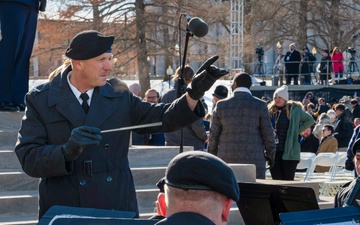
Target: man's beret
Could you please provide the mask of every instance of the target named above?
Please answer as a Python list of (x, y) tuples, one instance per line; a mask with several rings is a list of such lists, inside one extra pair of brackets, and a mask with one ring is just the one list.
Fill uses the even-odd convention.
[(165, 183), (170, 186), (186, 190), (192, 189), (195, 190), (209, 190), (218, 192), (236, 201), (238, 201), (240, 194), (239, 188), (234, 174), (231, 168), (221, 159), (209, 153), (201, 151), (188, 151), (177, 155), (171, 160), (165, 172)]
[(67, 49), (65, 54), (68, 58), (78, 60), (84, 60), (96, 57), (106, 52), (111, 52), (112, 50), (111, 46), (112, 46), (114, 40), (114, 36), (106, 36), (97, 31), (93, 30), (86, 30), (77, 34), (72, 40), (69, 47)]
[(360, 138), (358, 138), (354, 143), (353, 147), (352, 148), (353, 153), (355, 156), (357, 152), (360, 152)]

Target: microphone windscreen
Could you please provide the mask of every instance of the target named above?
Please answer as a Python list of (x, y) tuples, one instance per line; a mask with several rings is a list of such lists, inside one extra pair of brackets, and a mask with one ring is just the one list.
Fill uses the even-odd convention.
[(195, 17), (190, 20), (188, 25), (190, 30), (194, 35), (198, 37), (202, 37), (206, 35), (208, 32), (208, 26), (203, 20), (198, 17)]

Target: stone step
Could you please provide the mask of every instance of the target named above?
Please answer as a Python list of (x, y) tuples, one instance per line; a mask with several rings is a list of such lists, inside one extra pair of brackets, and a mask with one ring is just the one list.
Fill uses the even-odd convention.
[(0, 130), (17, 130), (20, 128), (22, 117), (23, 119), (24, 113), (25, 112), (2, 112), (1, 110), (0, 115)]
[(37, 191), (38, 189), (38, 184), (39, 180), (38, 178), (34, 178), (27, 175), (22, 171), (5, 170), (1, 170), (0, 173), (0, 193), (3, 192), (12, 191), (16, 190), (17, 191)]
[(0, 141), (1, 145), (0, 148), (2, 150), (14, 150), (17, 139), (17, 136), (18, 130), (12, 129), (14, 130), (10, 130), (8, 129), (6, 130), (0, 130)]
[(24, 217), (32, 217), (37, 216), (38, 212), (38, 198), (37, 191), (13, 191), (9, 192), (1, 192), (0, 197), (0, 218), (12, 217), (16, 217), (15, 216), (19, 218)]
[(32, 225), (36, 225), (38, 222), (38, 218), (36, 217), (9, 217), (5, 218), (0, 218), (0, 225)]
[(12, 169), (15, 171), (20, 170), (22, 169), (18, 159), (14, 151), (15, 150), (0, 150), (0, 170), (5, 169)]
[[(129, 155), (128, 153), (130, 167), (152, 167), (167, 166), (171, 159), (176, 156), (179, 152), (179, 146), (139, 146), (134, 145), (129, 148)], [(193, 150), (193, 146), (184, 146), (184, 152)]]

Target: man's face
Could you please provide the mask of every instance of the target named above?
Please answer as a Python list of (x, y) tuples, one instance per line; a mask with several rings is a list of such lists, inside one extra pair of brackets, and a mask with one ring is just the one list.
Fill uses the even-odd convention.
[(148, 92), (145, 96), (145, 101), (147, 102), (154, 103), (158, 103), (158, 95), (155, 91), (152, 91)]
[(310, 136), (311, 132), (311, 128), (308, 128), (302, 132), (301, 135), (302, 137), (306, 138)]
[(355, 155), (355, 159), (354, 157), (355, 163), (355, 167), (357, 174), (360, 174), (360, 152), (357, 152)]
[(96, 87), (103, 86), (105, 85), (107, 77), (109, 73), (112, 69), (111, 65), (112, 53), (104, 53), (101, 55), (90, 59), (84, 60), (79, 60), (79, 68), (81, 76), (79, 78), (83, 87), (88, 90)]
[(322, 137), (326, 137), (330, 135), (331, 133), (331, 132), (327, 127), (323, 127), (322, 130), (322, 134), (321, 132), (322, 136)]
[(341, 116), (343, 112), (339, 109), (336, 109), (335, 111), (336, 117), (340, 117)]
[(289, 47), (290, 51), (293, 51), (295, 49), (293, 45), (290, 45)]

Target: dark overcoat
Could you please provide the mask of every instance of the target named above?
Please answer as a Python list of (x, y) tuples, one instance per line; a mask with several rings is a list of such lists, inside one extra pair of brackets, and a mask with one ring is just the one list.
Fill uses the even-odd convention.
[(63, 144), (67, 142), (73, 129), (83, 125), (97, 127), (102, 130), (117, 128), (162, 121), (162, 126), (137, 130), (141, 133), (172, 131), (193, 122), (204, 115), (204, 109), (200, 102), (194, 111), (189, 108), (184, 95), (172, 104), (152, 104), (142, 101), (127, 90), (117, 90), (108, 82), (104, 86), (95, 88), (88, 113), (86, 114), (67, 83), (67, 75), (71, 68), (67, 68), (62, 74), (55, 77), (51, 82), (38, 86), (26, 95), (27, 107), (18, 136), (15, 151), (25, 173), (33, 177), (41, 178), (39, 185), (39, 218), (43, 215), (50, 206), (57, 205), (109, 209), (138, 212), (137, 202), (132, 174), (129, 168), (128, 157), (130, 131), (122, 131), (106, 133), (102, 133), (102, 139), (99, 145), (88, 145), (78, 159), (70, 162), (66, 162), (62, 149)]

